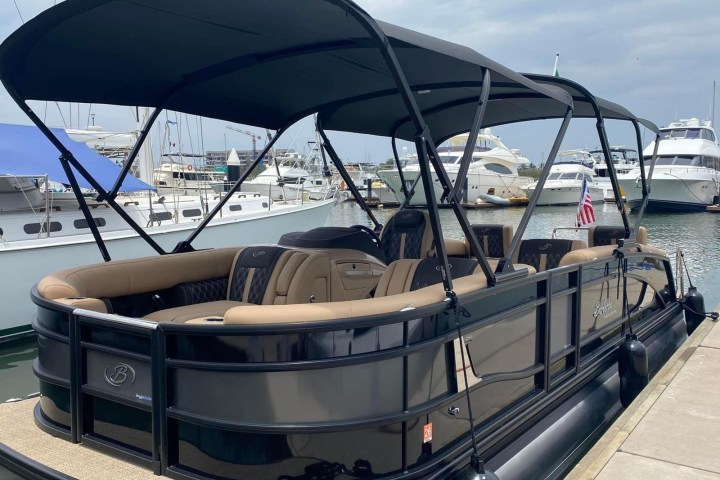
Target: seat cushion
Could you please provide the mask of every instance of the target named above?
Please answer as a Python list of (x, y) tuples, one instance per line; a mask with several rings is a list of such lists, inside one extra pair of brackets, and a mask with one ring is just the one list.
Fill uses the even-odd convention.
[(222, 300), (218, 301), (195, 304), (165, 309), (153, 312), (143, 317), (143, 319), (159, 322), (183, 323), (188, 320), (205, 317), (223, 317), (228, 310), (234, 307), (251, 304), (242, 302)]

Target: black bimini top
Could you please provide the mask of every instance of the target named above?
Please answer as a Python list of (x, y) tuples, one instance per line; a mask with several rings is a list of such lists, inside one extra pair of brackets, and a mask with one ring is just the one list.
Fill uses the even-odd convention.
[(624, 107), (613, 102), (594, 96), (583, 86), (566, 78), (544, 75), (524, 73), (523, 75), (536, 82), (544, 85), (560, 87), (567, 91), (573, 98), (573, 117), (580, 118), (596, 118), (596, 112), (593, 104), (593, 100), (597, 105), (601, 114), (604, 119), (610, 119), (632, 121), (636, 121), (655, 133), (659, 135), (659, 129), (653, 122), (636, 116)]
[(538, 84), (465, 47), (374, 20), (350, 0), (68, 0), (27, 22), (0, 45), (0, 78), (11, 93), (23, 100), (27, 99), (158, 107), (270, 129), (283, 128), (308, 115), (318, 112), (325, 128), (361, 133), (412, 139), (416, 129), (408, 121), (408, 113), (375, 32), (381, 30), (387, 36), (435, 141), (469, 130), (486, 68), (491, 72), (491, 101), (485, 115), (485, 125), (563, 116), (572, 105), (571, 95), (557, 87)]

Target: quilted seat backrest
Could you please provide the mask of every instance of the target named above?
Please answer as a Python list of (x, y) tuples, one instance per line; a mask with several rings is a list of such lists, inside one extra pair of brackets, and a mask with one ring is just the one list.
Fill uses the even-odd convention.
[[(510, 225), (494, 224), (473, 224), (471, 227), (477, 238), (480, 246), (487, 258), (504, 258), (507, 254), (509, 250), (509, 246), (513, 235), (513, 227)], [(469, 255), (471, 254), (470, 249), (469, 242), (466, 238), (466, 248)]]
[(381, 248), (385, 256), (387, 264), (400, 259), (420, 259), (427, 258), (432, 246), (432, 234), (429, 216), (426, 211), (406, 209), (399, 211), (388, 220), (381, 233)]
[[(591, 226), (588, 231), (588, 246), (591, 247), (607, 245), (617, 245), (619, 239), (625, 239), (625, 230), (623, 226)], [(647, 232), (646, 228), (641, 226), (637, 232), (636, 241), (641, 244), (647, 244)]]
[(330, 299), (329, 289), (330, 265), (328, 257), (320, 253), (311, 253), (274, 246), (256, 246), (245, 248), (237, 254), (229, 277), (227, 292), (227, 300), (264, 305), (321, 302), (326, 302)]
[(586, 243), (580, 240), (558, 239), (531, 239), (522, 241), (518, 250), (517, 257), (513, 262), (531, 265), (539, 272), (558, 267), (562, 258), (571, 251), (586, 248)]

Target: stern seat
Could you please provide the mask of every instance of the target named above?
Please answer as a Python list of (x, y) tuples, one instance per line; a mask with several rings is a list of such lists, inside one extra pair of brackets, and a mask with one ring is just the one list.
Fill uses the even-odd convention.
[(237, 253), (230, 272), (225, 300), (201, 303), (160, 310), (145, 316), (144, 319), (162, 322), (180, 322), (205, 317), (223, 317), (226, 311), (233, 307), (247, 305), (275, 305), (324, 302), (329, 300), (330, 270), (329, 260), (325, 255), (273, 246), (245, 247)]

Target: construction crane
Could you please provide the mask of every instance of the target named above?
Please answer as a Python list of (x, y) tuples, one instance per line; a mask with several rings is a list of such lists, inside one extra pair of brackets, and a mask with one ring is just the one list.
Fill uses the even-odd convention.
[(257, 158), (257, 154), (256, 141), (261, 139), (261, 136), (251, 132), (243, 130), (233, 126), (228, 125), (225, 127), (231, 130), (250, 136), (252, 139), (253, 161)]

